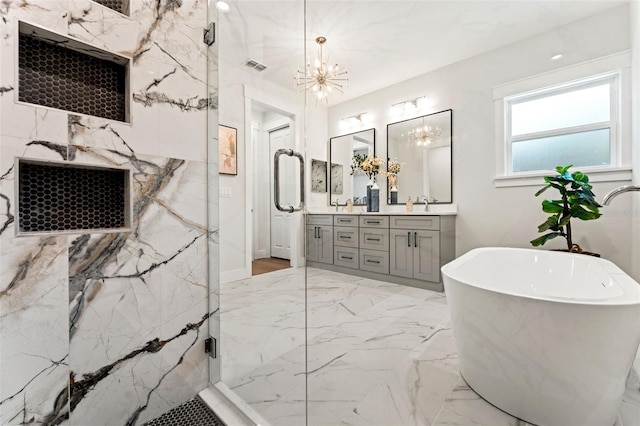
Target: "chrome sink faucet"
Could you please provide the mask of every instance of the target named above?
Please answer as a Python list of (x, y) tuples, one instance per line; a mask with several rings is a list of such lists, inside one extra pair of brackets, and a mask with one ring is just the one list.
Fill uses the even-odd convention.
[(606, 206), (607, 204), (608, 206), (611, 201), (611, 200), (620, 194), (627, 192), (636, 191), (640, 191), (640, 186), (630, 185), (626, 185), (628, 186), (621, 186), (617, 188), (614, 189), (604, 196), (602, 204)]
[(340, 199), (336, 198), (335, 202), (329, 203), (333, 206), (335, 206), (336, 210), (337, 213), (338, 211), (339, 204), (339, 200)]
[(430, 199), (431, 198), (427, 195), (422, 195), (420, 196), (424, 198), (424, 204), (425, 206), (424, 211), (428, 211), (428, 207)]

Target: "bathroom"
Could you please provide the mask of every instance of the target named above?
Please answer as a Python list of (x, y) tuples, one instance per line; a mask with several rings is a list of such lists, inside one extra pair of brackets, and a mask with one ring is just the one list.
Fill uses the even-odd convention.
[[(459, 16), (434, 1), (424, 21), (429, 33), (403, 34), (404, 23), (431, 2), (392, 2), (388, 4), (359, 2), (229, 2), (229, 13), (222, 13), (210, 2), (192, 0), (66, 1), (3, 1), (0, 133), (0, 266), (0, 424), (144, 424), (200, 393), (227, 424), (372, 424), (377, 416), (382, 424), (516, 424), (517, 420), (483, 401), (461, 381), (443, 293), (305, 267), (304, 214), (298, 211), (286, 216), (291, 269), (251, 278), (251, 262), (269, 235), (251, 210), (272, 203), (255, 200), (272, 186), (258, 177), (273, 159), (252, 143), (266, 130), (290, 129), (288, 147), (302, 153), (305, 160), (305, 210), (310, 213), (335, 213), (333, 194), (311, 191), (311, 160), (329, 161), (331, 138), (375, 127), (375, 154), (386, 158), (387, 123), (452, 109), (452, 202), (427, 206), (455, 218), (455, 257), (481, 246), (528, 247), (544, 217), (536, 193), (543, 179), (503, 179), (496, 137), (496, 90), (509, 84), (578, 65), (592, 64), (591, 75), (609, 71), (598, 68), (603, 58), (623, 61), (629, 80), (640, 81), (640, 7), (637, 2), (572, 2), (526, 2), (508, 10), (503, 2), (470, 2)], [(58, 163), (70, 163), (130, 170), (131, 211), (124, 230), (108, 232), (59, 232), (17, 236), (15, 157)], [(128, 66), (124, 118), (112, 119), (20, 98), (18, 35), (31, 33), (34, 27), (126, 59)], [(600, 254), (640, 281), (640, 198), (632, 192), (615, 198), (598, 221), (575, 224), (578, 243)], [(622, 98), (620, 164), (607, 172), (590, 174), (599, 200), (617, 186), (640, 183), (638, 157), (638, 88), (628, 86)], [(350, 70), (349, 85), (323, 103), (294, 90), (294, 72), (318, 51), (317, 36), (325, 36), (330, 59)], [(430, 50), (417, 52), (441, 65), (414, 73), (402, 62), (377, 80), (366, 73), (389, 61), (399, 40), (412, 46), (416, 40), (429, 41)], [(236, 130), (236, 169), (223, 174), (216, 152), (219, 125)], [(638, 424), (640, 404), (637, 363), (620, 411), (620, 425)], [(474, 50), (451, 29), (465, 24), (479, 35), (498, 34), (491, 44)], [(391, 116), (392, 104), (425, 95), (430, 103), (412, 115)], [(365, 112), (373, 118), (367, 123), (342, 127), (339, 120)], [(363, 15), (362, 27), (378, 35), (368, 40), (347, 17)], [(380, 213), (404, 213), (405, 204), (388, 205), (381, 196)], [(203, 30), (215, 21), (215, 41), (203, 43)], [(249, 58), (268, 67), (263, 73), (243, 65)], [(298, 186), (282, 201), (296, 206)], [(339, 195), (339, 212), (346, 212), (346, 196)], [(216, 338), (208, 355), (204, 350), (208, 336)], [(413, 321), (425, 327), (421, 332), (408, 331)], [(384, 363), (397, 363), (397, 370), (385, 371)], [(386, 179), (380, 179), (380, 194), (386, 193)], [(357, 67), (355, 58), (367, 59), (366, 66)], [(573, 9), (575, 14), (561, 15), (562, 8)], [(420, 378), (429, 385), (411, 387)], [(414, 204), (416, 214), (426, 205)]]

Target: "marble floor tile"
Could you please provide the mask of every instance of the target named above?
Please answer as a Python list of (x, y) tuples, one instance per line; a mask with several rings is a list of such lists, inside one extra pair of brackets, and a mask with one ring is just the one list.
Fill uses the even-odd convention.
[(495, 407), (483, 399), (468, 386), (462, 377), (459, 377), (457, 383), (444, 403), (438, 416), (432, 424), (434, 426), (465, 426), (480, 425), (485, 426), (489, 425), (494, 426), (527, 426), (527, 423), (513, 417)]
[[(526, 422), (519, 420), (491, 405), (470, 389), (459, 374), (457, 349), (451, 326), (446, 297), (441, 293), (312, 268), (289, 268), (221, 286), (222, 377), (225, 384), (273, 426), (442, 426), (446, 425), (527, 426)], [(640, 357), (630, 376), (617, 426), (640, 426)], [(305, 316), (305, 274), (307, 279)], [(305, 385), (305, 364), (308, 379)]]

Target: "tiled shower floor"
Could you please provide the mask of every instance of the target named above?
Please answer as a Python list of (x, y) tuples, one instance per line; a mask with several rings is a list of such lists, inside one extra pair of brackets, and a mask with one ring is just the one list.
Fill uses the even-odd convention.
[[(307, 316), (309, 345), (307, 355), (309, 365), (308, 392), (308, 425), (313, 426), (342, 426), (479, 425), (494, 426), (527, 424), (499, 410), (482, 399), (468, 387), (458, 372), (458, 358), (449, 320), (445, 294), (310, 268), (308, 272), (308, 312)], [(222, 381), (273, 426), (305, 425), (304, 342), (305, 307), (304, 270), (293, 268), (221, 285), (221, 317)], [(640, 426), (640, 359), (636, 359), (620, 414), (622, 426)]]
[(198, 396), (169, 411), (159, 417), (144, 424), (144, 426), (226, 426), (207, 406)]

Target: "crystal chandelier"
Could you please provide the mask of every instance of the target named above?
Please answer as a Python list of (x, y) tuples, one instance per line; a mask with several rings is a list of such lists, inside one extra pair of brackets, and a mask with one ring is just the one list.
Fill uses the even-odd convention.
[(437, 137), (441, 134), (442, 130), (437, 126), (434, 128), (430, 126), (424, 124), (424, 118), (423, 120), (423, 125), (414, 129), (410, 130), (408, 133), (410, 143), (419, 147), (423, 147), (429, 145), (433, 139)]
[(306, 63), (306, 68), (298, 68), (294, 77), (297, 89), (301, 91), (308, 90), (314, 93), (317, 99), (325, 101), (327, 97), (334, 89), (343, 94), (342, 88), (346, 87), (348, 70), (339, 68), (337, 64), (332, 65), (328, 65), (329, 56), (323, 56), (323, 45), (326, 41), (325, 37), (319, 36), (315, 40), (319, 47), (318, 54), (312, 64), (310, 60)]

